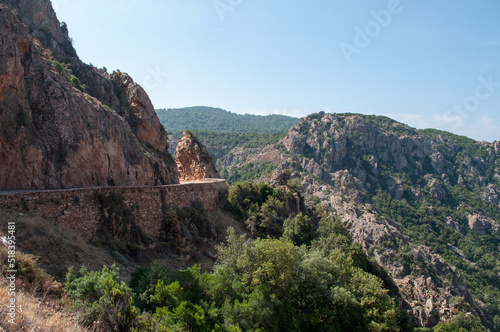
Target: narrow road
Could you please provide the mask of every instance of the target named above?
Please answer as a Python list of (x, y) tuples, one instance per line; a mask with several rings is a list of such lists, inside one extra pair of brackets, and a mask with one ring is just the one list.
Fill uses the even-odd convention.
[(26, 193), (49, 192), (62, 192), (69, 191), (67, 192), (75, 191), (93, 189), (93, 190), (106, 189), (116, 189), (139, 188), (164, 187), (185, 185), (188, 184), (194, 184), (213, 183), (222, 182), (226, 179), (207, 179), (202, 181), (197, 181), (181, 182), (178, 184), (174, 184), (158, 186), (115, 186), (95, 187), (79, 188), (57, 189), (0, 189), (0, 195), (11, 195), (21, 193)]

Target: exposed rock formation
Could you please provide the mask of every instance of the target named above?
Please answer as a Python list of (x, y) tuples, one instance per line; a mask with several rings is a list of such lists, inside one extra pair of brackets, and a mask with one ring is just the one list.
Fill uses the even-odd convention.
[[(500, 166), (498, 152), (499, 143), (482, 143), (434, 130), (420, 131), (384, 117), (317, 113), (300, 120), (281, 141), (260, 151), (239, 149), (232, 150), (222, 164), (234, 170), (251, 162), (270, 161), (277, 165), (277, 170), (265, 180), (271, 183), (279, 182), (278, 174), (284, 169), (290, 169), (294, 177), (301, 180), (305, 195), (315, 205), (319, 202), (336, 213), (347, 226), (354, 240), (360, 243), (365, 251), (387, 270), (398, 285), (405, 302), (409, 304), (409, 313), (415, 326), (434, 327), (439, 321), (448, 319), (460, 312), (470, 312), (485, 318), (486, 313), (477, 297), (479, 290), (475, 290), (474, 298), (462, 281), (459, 270), (442, 258), (451, 253), (475, 269), (481, 268), (468, 253), (467, 258), (459, 248), (442, 251), (439, 255), (429, 247), (416, 243), (414, 226), (419, 231), (427, 229), (434, 238), (429, 242), (447, 249), (447, 243), (440, 243), (436, 237), (443, 228), (461, 237), (468, 233), (467, 217), (473, 232), (492, 235), (499, 225), (491, 216), (467, 215), (465, 211), (478, 211), (466, 197), (472, 197), (494, 207), (498, 207), (498, 185), (485, 179), (484, 170), (490, 169), (490, 179), (500, 179)], [(447, 206), (460, 212), (453, 215), (441, 206)], [(454, 306), (458, 299), (463, 299), (460, 308)], [(436, 224), (437, 234), (433, 232), (431, 224)], [(464, 189), (471, 196), (461, 195)], [(273, 158), (268, 157), (272, 150)], [(492, 321), (492, 316), (485, 319)]]
[(474, 233), (478, 235), (486, 235), (492, 229), (496, 232), (500, 232), (500, 226), (494, 219), (488, 218), (483, 215), (479, 214), (470, 214), (468, 217), (469, 226)]
[(431, 176), (429, 175), (425, 177), (428, 182), (428, 187), (429, 185), (431, 195), (437, 200), (442, 202), (446, 200), (447, 198), (447, 194), (445, 189), (439, 181)]
[(186, 131), (177, 146), (176, 153), (176, 160), (178, 171), (180, 181), (201, 181), (208, 178), (220, 178), (220, 175), (213, 162), (213, 160), (205, 146), (191, 133)]
[(446, 220), (446, 224), (455, 231), (461, 233), (463, 232), (462, 228), (458, 222), (454, 220), (450, 215)]
[[(429, 247), (420, 246), (412, 250), (414, 260), (423, 262), (432, 269), (433, 274), (447, 277), (439, 279), (424, 275), (422, 271), (417, 269), (414, 274), (420, 276), (418, 277), (411, 275), (406, 276), (402, 279), (394, 279), (401, 290), (406, 301), (408, 301), (412, 308), (412, 312), (413, 324), (417, 326), (435, 326), (442, 318), (446, 320), (452, 318), (457, 311), (455, 309), (454, 296), (459, 295), (466, 307), (468, 311), (477, 312), (478, 308), (476, 307), (470, 294), (461, 280), (456, 268), (450, 265), (440, 256), (433, 253)], [(442, 288), (443, 280), (448, 286)], [(470, 302), (474, 307), (470, 307)]]
[(110, 75), (82, 63), (78, 58), (69, 40), (66, 25), (61, 26), (52, 9), (49, 0), (0, 0), (11, 7), (0, 6), (0, 188), (61, 188), (118, 185), (156, 185), (178, 183), (177, 168), (167, 151), (168, 145), (166, 133), (160, 124), (150, 100), (145, 91), (126, 74), (117, 72)]
[(65, 58), (76, 57), (76, 52), (73, 47), (68, 35), (68, 30), (66, 26), (60, 24), (52, 7), (51, 0), (0, 0), (0, 4), (4, 4), (11, 8), (12, 12), (27, 26), (31, 34), (40, 41), (41, 45), (45, 48), (51, 49), (58, 58)]

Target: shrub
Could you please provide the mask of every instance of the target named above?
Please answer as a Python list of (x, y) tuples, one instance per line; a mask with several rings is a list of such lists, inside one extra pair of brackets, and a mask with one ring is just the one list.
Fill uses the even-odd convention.
[(185, 330), (191, 330), (204, 331), (207, 329), (207, 325), (205, 321), (205, 313), (202, 307), (187, 300), (186, 295), (183, 290), (178, 281), (174, 282), (167, 286), (160, 280), (156, 286), (155, 293), (151, 298), (158, 306), (156, 314), (160, 319), (161, 325), (158, 327), (163, 328)]
[[(83, 92), (85, 91), (86, 86), (81, 84), (80, 80), (75, 76), (74, 77), (73, 72), (66, 64), (58, 62), (57, 60), (48, 60), (67, 81), (71, 83), (72, 86)], [(70, 48), (72, 49), (72, 45)]]
[(72, 76), (70, 80), (71, 85), (82, 92), (86, 91), (85, 90), (80, 81), (76, 76)]
[(200, 284), (204, 277), (200, 272), (200, 267), (196, 266), (182, 271), (174, 271), (156, 263), (149, 267), (142, 267), (135, 270), (131, 275), (130, 285), (136, 297), (139, 308), (148, 311), (154, 312), (160, 305), (165, 305), (157, 293), (158, 289), (158, 283), (161, 281), (163, 285), (169, 285), (177, 280), (182, 288), (187, 300), (196, 303), (200, 302), (203, 297), (203, 293)]
[(84, 266), (80, 270), (80, 277), (76, 277), (73, 272), (73, 268), (69, 268), (66, 278), (65, 289), (76, 306), (83, 308), (82, 323), (87, 326), (91, 326), (100, 330), (107, 331), (128, 331), (137, 326), (139, 310), (133, 304), (132, 293), (130, 288), (124, 283), (118, 283), (118, 269), (114, 264), (111, 268), (103, 267), (102, 271), (88, 271)]
[(436, 326), (434, 330), (436, 332), (484, 332), (486, 331), (482, 326), (480, 322), (474, 315), (470, 314), (464, 314), (462, 313), (455, 317), (450, 321), (441, 323)]
[(210, 281), (209, 293), (217, 305), (222, 307), (220, 313), (226, 325), (237, 323), (244, 330), (256, 330), (260, 328), (271, 331), (287, 330), (294, 331), (397, 331), (399, 312), (395, 301), (389, 296), (380, 279), (364, 271), (356, 266), (356, 260), (340, 250), (332, 250), (329, 254), (315, 248), (298, 247), (283, 239), (258, 239), (253, 241), (236, 235), (232, 230), (229, 235), (227, 243), (219, 248), (219, 262)]
[(50, 63), (54, 65), (57, 70), (65, 79), (69, 81), (73, 75), (72, 74), (72, 70), (68, 68), (66, 64), (58, 62), (59, 61), (53, 60), (49, 60)]

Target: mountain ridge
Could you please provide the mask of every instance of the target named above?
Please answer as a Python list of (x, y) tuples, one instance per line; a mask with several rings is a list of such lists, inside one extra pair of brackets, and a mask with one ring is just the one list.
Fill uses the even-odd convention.
[(418, 130), (385, 117), (350, 114), (326, 114), (322, 112), (310, 115), (300, 120), (281, 141), (261, 149), (235, 149), (227, 155), (224, 163), (226, 168), (235, 172), (250, 164), (272, 163), (276, 170), (271, 174), (261, 174), (260, 179), (273, 184), (284, 169), (289, 169), (295, 178), (300, 180), (309, 203), (321, 206), (336, 213), (348, 227), (354, 239), (362, 244), (365, 251), (387, 269), (398, 284), (407, 303), (415, 326), (430, 326), (457, 313), (457, 303), (465, 303), (468, 311), (480, 316), (490, 328), (497, 329), (500, 316), (498, 308), (500, 270), (500, 258), (497, 253), (500, 236), (498, 225), (500, 218), (500, 142), (487, 143), (436, 130)]
[(176, 109), (157, 109), (156, 111), (162, 123), (169, 133), (173, 133), (186, 130), (202, 130), (216, 132), (255, 133), (278, 133), (285, 132), (300, 119), (287, 116), (274, 114), (265, 116), (261, 115), (246, 114), (242, 115), (234, 113), (218, 108), (203, 106), (195, 106)]

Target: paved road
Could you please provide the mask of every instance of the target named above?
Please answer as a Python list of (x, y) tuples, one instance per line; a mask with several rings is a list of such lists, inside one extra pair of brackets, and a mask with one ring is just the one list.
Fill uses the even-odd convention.
[(115, 188), (115, 189), (138, 188), (163, 187), (174, 186), (189, 184), (213, 183), (226, 181), (223, 179), (207, 179), (203, 181), (198, 181), (182, 182), (178, 184), (174, 184), (161, 186), (118, 186), (110, 187), (112, 186), (100, 187), (77, 188), (63, 189), (48, 189), (44, 190), (32, 189), (0, 189), (0, 195), (10, 195), (20, 193), (26, 193), (49, 192), (56, 192), (73, 191), (93, 189), (94, 190)]

